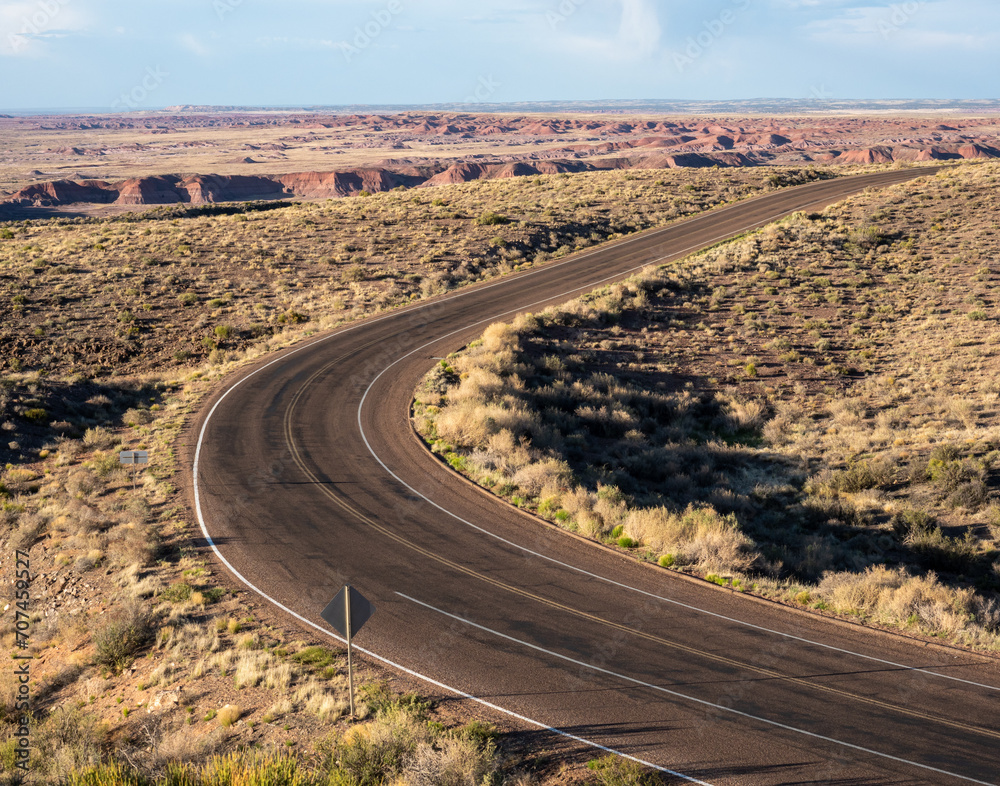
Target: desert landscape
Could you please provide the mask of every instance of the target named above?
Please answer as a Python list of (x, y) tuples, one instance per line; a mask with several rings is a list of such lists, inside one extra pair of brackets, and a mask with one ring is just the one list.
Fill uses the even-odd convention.
[(0, 209), (9, 219), (39, 215), (32, 208), (103, 214), (149, 205), (285, 199), (312, 200), (479, 180), (578, 172), (687, 168), (883, 164), (985, 159), (1000, 156), (1000, 118), (913, 117), (904, 119), (875, 116), (858, 121), (837, 115), (806, 117), (630, 117), (402, 112), (392, 115), (248, 113), (162, 113), (119, 116), (0, 117)]
[[(480, 287), (698, 216), (797, 187), (863, 173), (950, 168), (781, 221), (555, 306), (493, 324), (435, 366), (413, 394), (413, 424), (427, 442), (428, 462), (443, 461), (508, 505), (664, 572), (816, 615), (992, 658), (1000, 649), (1000, 525), (995, 248), (1000, 119), (988, 113), (812, 115), (471, 111), (288, 112), (177, 107), (153, 113), (0, 116), (0, 533), (4, 576), (14, 575), (16, 554), (31, 554), (32, 768), (36, 781), (18, 780), (16, 678), (9, 668), (0, 678), (0, 758), (6, 783), (132, 784), (331, 783), (655, 784), (675, 781), (632, 760), (602, 754), (363, 658), (358, 719), (347, 718), (346, 653), (246, 588), (217, 559), (198, 526), (189, 477), (198, 419), (225, 384), (274, 354), (345, 326)], [(152, 462), (135, 477), (117, 461), (122, 449), (148, 449)], [(0, 629), (5, 648), (19, 647), (18, 619), (10, 613)], [(5, 580), (3, 604), (16, 608), (18, 584)]]

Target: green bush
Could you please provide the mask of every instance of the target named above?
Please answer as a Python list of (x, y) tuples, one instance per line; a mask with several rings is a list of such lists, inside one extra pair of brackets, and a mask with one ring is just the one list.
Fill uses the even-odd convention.
[(656, 786), (662, 783), (662, 779), (635, 762), (613, 755), (609, 755), (598, 759), (592, 760), (587, 763), (587, 767), (594, 775), (593, 783), (597, 786)]
[(490, 226), (507, 224), (510, 220), (505, 216), (499, 214), (493, 211), (484, 211), (476, 220), (476, 224), (482, 226)]
[(329, 649), (319, 646), (310, 646), (293, 655), (292, 659), (303, 665), (310, 666), (321, 669), (334, 663), (335, 659), (335, 654)]
[(176, 582), (161, 593), (160, 598), (162, 600), (174, 603), (182, 602), (190, 599), (194, 589), (188, 584), (184, 582)]
[(360, 686), (358, 693), (359, 697), (367, 707), (371, 714), (378, 715), (402, 711), (410, 714), (422, 720), (428, 719), (433, 708), (433, 702), (414, 693), (400, 695), (395, 693), (383, 682), (371, 682)]
[(949, 460), (941, 458), (931, 458), (927, 467), (927, 478), (945, 493), (952, 493), (964, 484), (974, 479), (975, 471), (965, 462), (958, 459)]
[(113, 761), (70, 774), (65, 782), (69, 786), (236, 786), (326, 786), (337, 783), (336, 779), (329, 781), (319, 773), (312, 773), (295, 757), (273, 752), (240, 751), (213, 758), (205, 765), (177, 762), (167, 762), (163, 775), (151, 780), (117, 761)]
[(43, 408), (30, 408), (24, 412), (24, 417), (29, 420), (36, 423), (42, 423), (48, 419), (48, 412)]
[(402, 710), (389, 710), (379, 714), (367, 735), (359, 734), (340, 739), (334, 744), (332, 755), (336, 768), (349, 778), (347, 782), (358, 786), (378, 786), (382, 784), (395, 782), (405, 765), (422, 745), (429, 745), (433, 738), (433, 731), (425, 722)]
[(96, 477), (103, 480), (111, 477), (122, 471), (122, 466), (117, 456), (112, 453), (96, 452), (89, 463), (90, 468)]

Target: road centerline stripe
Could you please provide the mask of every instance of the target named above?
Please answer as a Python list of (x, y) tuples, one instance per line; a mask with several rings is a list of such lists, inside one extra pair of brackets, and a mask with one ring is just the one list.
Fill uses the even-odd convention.
[[(195, 511), (200, 528), (208, 544), (216, 556), (238, 580), (250, 589), (296, 619), (334, 640), (344, 643), (344, 640), (298, 613), (264, 592), (238, 571), (226, 558), (210, 534), (202, 503), (202, 491), (199, 480), (202, 456), (208, 432), (212, 419), (223, 403), (235, 390), (258, 374), (275, 365), (286, 361), (293, 356), (355, 330), (361, 329), (386, 320), (440, 307), (444, 304), (499, 286), (504, 286), (514, 281), (543, 274), (547, 271), (574, 263), (612, 247), (624, 249), (651, 237), (657, 237), (680, 227), (689, 227), (693, 224), (716, 219), (722, 214), (743, 207), (752, 202), (766, 201), (771, 197), (776, 197), (776, 192), (725, 206), (660, 229), (642, 233), (636, 237), (624, 239), (583, 254), (575, 254), (565, 260), (537, 267), (514, 276), (508, 276), (481, 286), (467, 288), (457, 293), (413, 307), (404, 307), (385, 314), (344, 326), (332, 332), (304, 342), (283, 352), (277, 357), (250, 371), (235, 381), (223, 391), (209, 409), (202, 422), (198, 435), (192, 466), (192, 482)], [(594, 742), (555, 728), (458, 690), (426, 675), (420, 674), (373, 652), (358, 648), (363, 653), (376, 660), (445, 690), (469, 699), (535, 726), (601, 750), (609, 752), (671, 774), (691, 782), (702, 783), (702, 782), (679, 773), (675, 773), (657, 765), (642, 760), (622, 752), (609, 749)], [(730, 622), (817, 646), (902, 668), (923, 672), (930, 676), (948, 679), (972, 685), (980, 684), (925, 670), (903, 665), (830, 646), (782, 632), (768, 629), (701, 609), (631, 587), (594, 574), (587, 574), (630, 591), (644, 594), (662, 601), (685, 607), (693, 611), (726, 620)], [(753, 224), (727, 234), (722, 239), (727, 239), (751, 230), (781, 216), (806, 209), (814, 205), (830, 201), (829, 195), (798, 206), (796, 209), (783, 211), (780, 215), (764, 221), (755, 220)], [(860, 176), (854, 181), (855, 185), (879, 177), (878, 181), (871, 185), (896, 185), (912, 178), (908, 173), (901, 177)], [(656, 260), (647, 262), (604, 280), (622, 278), (642, 268), (662, 261), (668, 257), (660, 257)], [(833, 190), (826, 185), (835, 185), (837, 181), (830, 181), (811, 189), (811, 193), (821, 194)], [(934, 173), (937, 168), (927, 168), (914, 176)], [(512, 546), (530, 554), (534, 553), (521, 546), (507, 541)], [(991, 691), (1000, 689), (989, 685), (979, 685)], [(435, 503), (413, 490), (419, 496), (439, 508)], [(588, 573), (570, 565), (564, 566), (583, 573)], [(554, 562), (559, 562), (544, 555), (535, 555)], [(842, 194), (837, 198), (846, 198), (852, 194)], [(360, 426), (361, 406), (359, 406), (358, 417)], [(603, 280), (589, 286), (598, 286)], [(362, 435), (367, 444), (367, 439), (362, 430)], [(484, 530), (487, 535), (497, 536)], [(860, 193), (860, 187), (853, 193)], [(375, 459), (382, 463), (377, 455)], [(802, 189), (810, 189), (809, 185)], [(793, 190), (788, 189), (781, 193)]]

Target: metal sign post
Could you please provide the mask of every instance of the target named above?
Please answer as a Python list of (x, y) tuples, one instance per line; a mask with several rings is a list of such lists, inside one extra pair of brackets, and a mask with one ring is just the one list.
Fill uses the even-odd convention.
[(129, 450), (120, 452), (119, 458), (122, 465), (131, 465), (132, 469), (133, 491), (136, 487), (136, 476), (138, 465), (148, 463), (148, 451), (142, 450)]
[(350, 706), (351, 717), (355, 717), (354, 685), (352, 651), (352, 639), (355, 632), (359, 631), (375, 611), (375, 606), (350, 585), (346, 585), (321, 613), (321, 617), (347, 639)]
[(346, 624), (347, 651), (349, 684), (349, 692), (350, 712), (351, 718), (356, 718), (354, 696), (354, 685), (352, 655), (352, 643), (351, 643), (353, 631), (351, 618), (350, 599), (349, 591), (344, 593), (344, 609)]

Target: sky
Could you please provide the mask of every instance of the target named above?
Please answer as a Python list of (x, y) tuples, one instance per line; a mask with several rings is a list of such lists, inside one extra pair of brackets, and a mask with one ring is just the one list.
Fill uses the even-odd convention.
[(1000, 71), (1000, 3), (996, 0), (904, 0), (900, 2), (833, 0), (272, 0), (0, 0), (0, 110), (74, 108), (133, 111), (179, 105), (287, 106), (624, 99), (734, 100), (766, 97), (803, 99), (998, 98), (996, 76)]

